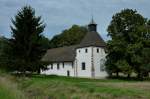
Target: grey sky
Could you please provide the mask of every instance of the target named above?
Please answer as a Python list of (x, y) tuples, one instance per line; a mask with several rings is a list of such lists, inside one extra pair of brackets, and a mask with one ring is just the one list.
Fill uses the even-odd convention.
[(89, 22), (91, 18), (91, 14), (95, 15), (94, 16), (94, 19), (98, 25), (98, 31), (105, 40), (107, 40), (108, 39), (106, 30), (109, 23), (110, 23), (112, 15), (121, 10), (125, 8), (130, 8), (135, 9), (146, 18), (150, 18), (150, 0), (0, 0), (0, 35), (3, 35), (7, 37), (11, 37), (10, 28), (11, 21), (10, 19), (14, 17), (18, 10), (25, 5), (31, 5), (36, 10), (36, 14), (42, 16), (42, 18), (46, 24), (47, 25), (43, 34), (49, 38), (50, 38), (56, 34), (60, 33), (61, 31), (70, 27), (74, 24), (83, 25), (87, 25)]

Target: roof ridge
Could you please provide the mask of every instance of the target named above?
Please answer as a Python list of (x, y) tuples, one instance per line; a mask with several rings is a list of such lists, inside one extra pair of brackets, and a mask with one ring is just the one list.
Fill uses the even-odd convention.
[(49, 48), (48, 50), (56, 49), (65, 48), (76, 46), (79, 46), (79, 44), (74, 44), (76, 45), (65, 46), (54, 48)]

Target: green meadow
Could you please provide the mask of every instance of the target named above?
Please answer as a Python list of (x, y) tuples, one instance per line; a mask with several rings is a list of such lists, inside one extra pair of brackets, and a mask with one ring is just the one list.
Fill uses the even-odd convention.
[(115, 79), (95, 79), (75, 78), (65, 77), (55, 76), (35, 75), (28, 77), (20, 77), (5, 75), (1, 75), (0, 78), (0, 99), (150, 99), (150, 82), (148, 81), (137, 81), (131, 80), (131, 81)]

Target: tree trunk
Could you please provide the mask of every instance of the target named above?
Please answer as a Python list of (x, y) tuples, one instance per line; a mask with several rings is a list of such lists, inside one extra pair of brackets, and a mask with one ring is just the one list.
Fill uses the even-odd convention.
[(139, 71), (137, 76), (139, 80), (143, 80), (143, 75), (142, 77), (141, 71), (140, 73)]
[(22, 75), (22, 77), (25, 77), (26, 76), (26, 72), (27, 71), (23, 70)]
[(38, 69), (38, 74), (40, 74), (40, 69)]
[(112, 73), (109, 73), (109, 77), (112, 77)]
[(116, 76), (119, 77), (119, 72), (116, 72)]
[(128, 73), (127, 78), (130, 78), (130, 74), (129, 75)]

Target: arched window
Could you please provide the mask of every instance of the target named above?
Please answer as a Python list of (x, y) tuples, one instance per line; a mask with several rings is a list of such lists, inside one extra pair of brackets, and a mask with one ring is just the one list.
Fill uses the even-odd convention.
[(99, 48), (97, 48), (97, 53), (99, 53)]
[(88, 49), (85, 49), (85, 53), (89, 52), (88, 51)]
[(57, 70), (59, 70), (59, 63), (57, 63)]
[(100, 60), (100, 71), (105, 71), (105, 65), (106, 59), (104, 58)]
[(64, 69), (64, 63), (63, 61), (62, 66)]
[(79, 52), (80, 54), (80, 49)]
[(85, 70), (86, 68), (85, 62), (82, 62), (82, 70)]
[(53, 63), (51, 63), (51, 69), (53, 69)]

